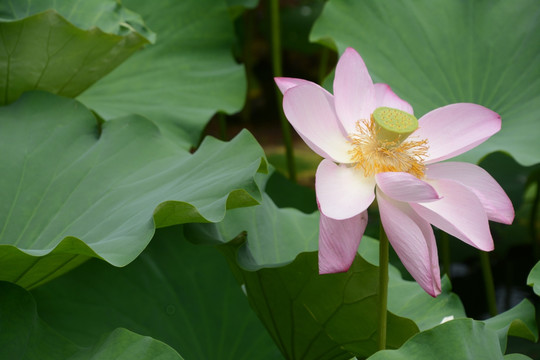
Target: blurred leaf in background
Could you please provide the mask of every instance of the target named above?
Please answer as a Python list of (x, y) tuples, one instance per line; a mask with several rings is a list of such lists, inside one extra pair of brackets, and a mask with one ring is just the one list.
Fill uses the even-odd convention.
[(16, 285), (6, 282), (0, 282), (0, 318), (1, 322), (0, 343), (0, 358), (5, 359), (36, 360), (107, 360), (112, 359), (127, 360), (136, 358), (142, 360), (183, 360), (176, 351), (167, 345), (150, 337), (140, 335), (122, 328), (118, 328), (106, 333), (88, 346), (79, 346), (50, 327), (40, 318), (36, 310), (36, 304), (31, 294)]

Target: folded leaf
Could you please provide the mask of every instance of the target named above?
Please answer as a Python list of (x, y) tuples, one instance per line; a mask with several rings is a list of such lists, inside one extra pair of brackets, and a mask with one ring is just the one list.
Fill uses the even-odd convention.
[(507, 338), (509, 336), (521, 337), (535, 343), (538, 339), (538, 330), (535, 317), (535, 307), (527, 300), (525, 299), (517, 305), (501, 314), (484, 321), (488, 327), (496, 331), (498, 334), (502, 352), (506, 352)]
[(539, 296), (540, 296), (540, 261), (536, 263), (536, 264), (528, 275), (527, 282), (528, 285), (533, 287), (533, 291)]

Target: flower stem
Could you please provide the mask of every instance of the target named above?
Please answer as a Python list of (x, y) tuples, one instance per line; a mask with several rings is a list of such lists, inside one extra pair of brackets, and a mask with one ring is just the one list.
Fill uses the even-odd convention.
[(540, 241), (537, 233), (536, 226), (536, 221), (538, 214), (540, 199), (540, 176), (537, 176), (536, 183), (536, 191), (535, 196), (533, 200), (532, 207), (530, 215), (529, 224), (530, 233), (533, 244), (533, 250), (536, 258), (540, 258)]
[(254, 65), (254, 59), (253, 50), (255, 27), (255, 20), (254, 12), (246, 9), (243, 14), (244, 25), (245, 29), (244, 34), (242, 52), (242, 61), (244, 65), (246, 73), (247, 91), (245, 104), (241, 114), (241, 119), (246, 123), (250, 123), (251, 115), (252, 103), (250, 94), (254, 87), (254, 79), (255, 77), (253, 69)]
[(225, 115), (223, 112), (219, 112), (218, 114), (219, 126), (219, 135), (221, 140), (226, 141), (227, 139), (227, 125)]
[(489, 312), (492, 317), (498, 314), (497, 310), (496, 301), (495, 290), (493, 278), (490, 261), (489, 254), (488, 252), (480, 251), (480, 258), (485, 287), (486, 295), (488, 306)]
[(323, 47), (321, 51), (319, 67), (318, 72), (318, 76), (319, 84), (322, 84), (327, 74), (327, 70), (329, 58), (329, 50), (327, 47)]
[(381, 224), (380, 232), (379, 247), (379, 303), (378, 310), (379, 320), (378, 343), (378, 349), (382, 350), (386, 348), (387, 311), (388, 287), (388, 274), (389, 252), (389, 244), (387, 236)]
[(441, 255), (443, 266), (443, 270), (446, 275), (450, 280), (450, 267), (451, 263), (450, 248), (449, 235), (445, 232), (441, 232), (440, 243), (441, 241)]
[[(280, 26), (279, 0), (269, 0), (270, 12), (271, 34), (273, 77), (282, 77), (282, 58), (281, 49)], [(287, 167), (288, 169), (289, 177), (292, 181), (296, 181), (296, 173), (290, 126), (283, 113), (282, 106), (282, 96), (280, 91), (276, 87), (276, 92), (283, 139), (285, 147)]]

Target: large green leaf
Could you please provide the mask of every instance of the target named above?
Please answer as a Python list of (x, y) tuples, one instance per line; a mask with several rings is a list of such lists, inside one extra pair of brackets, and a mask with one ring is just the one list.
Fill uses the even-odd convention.
[(234, 39), (232, 23), (224, 0), (180, 0), (176, 1), (164, 0), (153, 1), (139, 0), (129, 0), (122, 3), (141, 14), (150, 28), (156, 32), (158, 40), (155, 45), (148, 47), (136, 54), (121, 66), (81, 95), (79, 99), (105, 119), (109, 119), (134, 113), (143, 115), (155, 122), (172, 137), (186, 148), (198, 143), (200, 133), (212, 115), (218, 110), (233, 112), (239, 111), (245, 101), (246, 83), (243, 67), (237, 64), (232, 57), (231, 49)]
[(124, 268), (114, 268), (101, 261), (92, 260), (64, 276), (34, 290), (33, 294), (36, 299), (40, 315), (56, 330), (77, 343), (85, 344), (94, 342), (101, 335), (119, 326), (160, 340), (175, 348), (187, 359), (203, 359), (260, 360), (279, 359), (279, 352), (253, 312), (249, 307), (245, 296), (227, 267), (225, 260), (213, 247), (190, 244), (181, 237), (181, 227), (170, 227), (156, 231), (156, 235), (146, 250), (133, 262)]
[(58, 97), (47, 93), (29, 93), (13, 104), (0, 109), (0, 196), (3, 200), (0, 204), (0, 279), (15, 282), (25, 287), (33, 287), (75, 266), (89, 256), (98, 256), (116, 266), (122, 266), (132, 261), (147, 245), (157, 227), (189, 222), (215, 222), (223, 219), (226, 209), (257, 204), (260, 199), (260, 193), (254, 177), (258, 170), (264, 171), (266, 166), (263, 151), (246, 130), (229, 143), (223, 143), (211, 138), (206, 139), (194, 155), (167, 141), (153, 123), (139, 116), (132, 116), (107, 122), (100, 128), (94, 115), (75, 100)]
[(500, 349), (496, 332), (481, 322), (470, 319), (458, 319), (443, 324), (429, 330), (417, 334), (408, 341), (398, 350), (386, 350), (378, 352), (369, 358), (369, 360), (432, 360), (435, 358), (447, 360), (503, 360), (503, 355)]
[(39, 89), (74, 98), (95, 82), (115, 68), (138, 49), (152, 40), (153, 35), (144, 25), (140, 18), (113, 0), (69, 1), (26, 1), (5, 1), (0, 3), (0, 32), (2, 41), (0, 43), (0, 105), (14, 102), (25, 91)]
[[(250, 303), (287, 359), (350, 359), (352, 355), (363, 357), (371, 355), (377, 350), (378, 306), (378, 268), (357, 257), (348, 273), (332, 274), (320, 277), (318, 270), (318, 257), (316, 252), (302, 253), (291, 263), (283, 267), (265, 268), (255, 271), (237, 269), (241, 274)], [(412, 320), (397, 316), (389, 311), (388, 320), (387, 347), (396, 349), (419, 330)]]
[(389, 84), (397, 94), (412, 104), (417, 115), (421, 115), (435, 108), (457, 102), (471, 102), (483, 105), (501, 114), (503, 121), (501, 131), (484, 144), (466, 153), (461, 159), (477, 162), (484, 154), (499, 150), (508, 152), (524, 165), (536, 164), (540, 157), (540, 146), (536, 138), (540, 109), (537, 105), (540, 101), (540, 42), (536, 40), (540, 29), (540, 2), (533, 0), (511, 1), (497, 0), (461, 1), (431, 0), (408, 1), (330, 0), (311, 32), (311, 39), (337, 48), (341, 54), (348, 45), (359, 51), (375, 80)]
[(174, 350), (165, 344), (146, 336), (142, 336), (121, 328), (112, 331), (88, 346), (80, 346), (67, 339), (54, 330), (40, 318), (36, 310), (36, 304), (32, 296), (25, 290), (13, 284), (5, 282), (0, 282), (0, 359), (33, 360), (107, 360), (111, 359), (124, 360), (136, 359), (141, 360), (179, 360), (183, 359)]
[(539, 296), (540, 296), (540, 261), (536, 263), (536, 264), (528, 275), (527, 282), (528, 285), (533, 287), (533, 291)]

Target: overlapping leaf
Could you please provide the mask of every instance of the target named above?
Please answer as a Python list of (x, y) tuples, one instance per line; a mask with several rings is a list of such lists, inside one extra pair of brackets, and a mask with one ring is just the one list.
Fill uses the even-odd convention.
[[(317, 252), (301, 253), (291, 264), (276, 268), (264, 268), (257, 271), (241, 271), (250, 303), (267, 328), (282, 352), (289, 359), (349, 359), (354, 355), (362, 357), (368, 356), (377, 350), (377, 317), (378, 269), (358, 257), (347, 273), (320, 276), (318, 272)], [(397, 348), (419, 330), (413, 321), (395, 315), (389, 312), (387, 342), (388, 348)]]
[(506, 349), (506, 339), (508, 335), (523, 337), (536, 342), (538, 337), (534, 316), (534, 307), (529, 302), (525, 301), (512, 309), (486, 321), (477, 321), (470, 319), (458, 319), (449, 321), (415, 335), (398, 350), (387, 350), (379, 352), (370, 357), (369, 360), (432, 359), (434, 354), (441, 354), (445, 360), (462, 359), (529, 359), (526, 355), (514, 354), (503, 356)]
[(526, 299), (507, 311), (485, 321), (486, 325), (497, 332), (498, 334), (502, 352), (506, 352), (507, 338), (509, 336), (521, 337), (535, 343), (538, 339), (538, 331), (535, 316), (535, 307)]
[(52, 327), (76, 343), (85, 344), (93, 343), (102, 334), (121, 327), (164, 341), (188, 359), (270, 360), (280, 358), (278, 350), (248, 305), (245, 297), (222, 256), (213, 247), (193, 245), (183, 239), (181, 227), (170, 227), (156, 231), (156, 235), (146, 250), (133, 262), (124, 268), (114, 268), (100, 261), (93, 260), (66, 275), (32, 291), (41, 316)]
[(38, 89), (74, 98), (95, 82), (115, 68), (142, 46), (153, 40), (153, 35), (138, 16), (121, 6), (118, 2), (111, 0), (95, 0), (82, 2), (66, 1), (23, 1), (0, 2), (0, 104), (7, 104), (16, 100), (23, 92)]
[(155, 1), (129, 0), (122, 3), (141, 15), (150, 28), (157, 33), (157, 40), (155, 45), (148, 47), (136, 54), (120, 67), (100, 81), (78, 98), (105, 119), (109, 119), (134, 113), (145, 116), (158, 124), (175, 141), (187, 148), (198, 143), (201, 131), (214, 113), (218, 110), (233, 112), (239, 111), (244, 102), (246, 90), (246, 82), (243, 68), (234, 61), (231, 50), (234, 40), (232, 23), (224, 0), (193, 0), (173, 1), (161, 0)]
[(0, 206), (0, 269), (1, 279), (15, 282), (25, 287), (33, 287), (70, 269), (89, 256), (101, 257), (113, 265), (122, 266), (132, 261), (150, 241), (156, 227), (189, 222), (213, 222), (222, 220), (226, 209), (257, 204), (261, 196), (253, 176), (260, 170), (264, 171), (266, 166), (262, 150), (249, 133), (243, 132), (228, 144), (208, 138), (193, 156), (167, 140), (154, 124), (138, 115), (106, 122), (101, 130), (94, 115), (78, 102), (46, 93), (29, 93), (12, 105), (0, 109), (0, 171), (3, 175), (1, 179), (0, 196), (3, 200)]
[(124, 329), (118, 328), (98, 339), (88, 347), (77, 345), (50, 328), (38, 315), (35, 301), (27, 291), (13, 284), (0, 281), (0, 358), (5, 359), (36, 360), (107, 360), (111, 359), (126, 360), (136, 359), (145, 360), (183, 360), (172, 348), (147, 336), (142, 336)]
[[(236, 270), (237, 275), (245, 285), (250, 302), (282, 351), (288, 358), (311, 359), (349, 358), (354, 354), (367, 356), (376, 351), (376, 305), (378, 271), (377, 267), (358, 257), (348, 273), (319, 276), (316, 255), (318, 232), (318, 213), (304, 214), (294, 208), (278, 209), (267, 195), (262, 205), (248, 209), (237, 209), (228, 212), (224, 221), (215, 227), (202, 225), (186, 225), (186, 235), (198, 243), (212, 238), (218, 242), (225, 242), (240, 235), (239, 239), (247, 237), (247, 242), (235, 252), (233, 243), (225, 245), (224, 249)], [(440, 317), (437, 323), (444, 317), (444, 311), (438, 311), (447, 304), (446, 313), (460, 314), (462, 307), (454, 295), (446, 293), (436, 300), (427, 295), (425, 299), (417, 293), (423, 293), (419, 285), (408, 283), (412, 286), (403, 286), (390, 293), (397, 297), (416, 295), (420, 304), (440, 304), (426, 307), (428, 313), (432, 311), (431, 322)], [(419, 328), (410, 320), (389, 313), (389, 346), (397, 348)], [(423, 314), (422, 324), (429, 323), (429, 315)]]
[(520, 164), (529, 165), (537, 163), (540, 156), (540, 147), (533, 130), (540, 115), (540, 109), (537, 105), (540, 101), (540, 44), (537, 40), (537, 35), (540, 30), (540, 4), (533, 0), (510, 2), (502, 0), (462, 1), (428, 0), (414, 1), (361, 1), (331, 0), (327, 4), (311, 33), (311, 39), (337, 48), (341, 54), (347, 46), (355, 47), (363, 57), (370, 72), (377, 81), (388, 83), (398, 95), (411, 103), (418, 117), (438, 107), (457, 102), (471, 102), (483, 105), (501, 114), (503, 121), (502, 130), (487, 142), (468, 152), (461, 158), (468, 161), (477, 161), (487, 153), (500, 150), (510, 153)]

